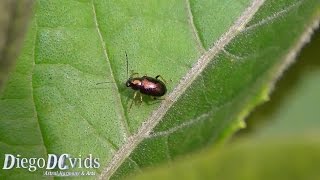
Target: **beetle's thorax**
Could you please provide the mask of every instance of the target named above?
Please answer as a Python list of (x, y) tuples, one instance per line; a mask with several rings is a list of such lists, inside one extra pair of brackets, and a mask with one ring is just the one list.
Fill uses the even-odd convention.
[(131, 84), (137, 86), (141, 86), (142, 85), (142, 81), (139, 79), (132, 79)]
[(140, 89), (138, 88), (142, 86), (142, 83), (141, 78), (129, 78), (127, 82), (126, 81), (126, 86), (129, 87), (133, 88), (134, 89)]

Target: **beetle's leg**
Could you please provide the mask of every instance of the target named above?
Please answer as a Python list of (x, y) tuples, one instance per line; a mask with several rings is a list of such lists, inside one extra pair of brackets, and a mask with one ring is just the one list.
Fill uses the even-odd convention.
[(151, 97), (155, 100), (164, 101), (169, 101), (173, 102), (173, 100), (167, 96), (163, 97)]
[(129, 110), (130, 108), (131, 110), (134, 100), (135, 102), (135, 99), (137, 95), (138, 91), (136, 91), (133, 96), (132, 102), (131, 102)]
[(155, 100), (162, 100), (160, 101), (165, 100), (167, 100), (165, 98), (161, 97), (153, 97), (155, 96), (151, 97)]
[(157, 104), (166, 99), (162, 97), (158, 97), (152, 96), (150, 97), (155, 101), (147, 102), (148, 106), (149, 105)]
[(167, 81), (160, 75), (158, 75), (154, 78), (158, 79), (159, 77), (166, 85), (167, 83)]
[[(132, 102), (131, 102), (129, 110), (130, 108), (131, 110), (133, 103), (137, 104), (138, 102), (140, 106), (141, 105), (143, 101), (143, 99), (142, 95), (139, 91), (135, 91), (134, 95), (133, 96)], [(140, 96), (139, 100), (137, 100), (137, 96), (139, 95)]]
[(132, 70), (131, 69), (131, 73), (130, 78), (137, 77), (139, 77), (139, 73), (137, 73)]
[(136, 94), (140, 96), (138, 100), (138, 98), (136, 99), (135, 100), (135, 104), (141, 105), (143, 101), (143, 99), (141, 98), (143, 98), (141, 93), (139, 91), (135, 92), (138, 93)]
[(142, 94), (140, 93), (139, 92), (140, 98), (140, 106), (142, 104), (143, 100)]

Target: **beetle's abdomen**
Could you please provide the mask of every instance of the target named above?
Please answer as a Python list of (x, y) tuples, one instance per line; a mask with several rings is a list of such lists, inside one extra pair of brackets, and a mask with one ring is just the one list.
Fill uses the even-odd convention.
[(166, 92), (166, 88), (163, 82), (160, 81), (154, 78), (148, 77), (146, 77), (142, 79), (142, 85), (140, 89), (140, 92), (147, 95), (156, 96), (163, 96)]

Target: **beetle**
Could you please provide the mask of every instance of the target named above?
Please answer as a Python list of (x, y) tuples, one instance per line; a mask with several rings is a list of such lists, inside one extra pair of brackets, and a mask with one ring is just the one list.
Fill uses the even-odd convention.
[[(140, 102), (142, 102), (142, 96), (141, 94), (147, 95), (153, 97), (153, 99), (156, 99), (160, 97), (165, 95), (167, 91), (164, 78), (163, 79), (161, 75), (157, 75), (155, 78), (148, 76), (145, 75), (141, 77), (140, 78), (138, 73), (132, 73), (129, 78), (128, 73), (128, 71), (129, 65), (127, 53), (125, 51), (126, 59), (126, 67), (128, 80), (125, 82), (126, 87), (130, 87), (133, 90), (135, 90), (133, 97), (135, 100), (138, 93), (140, 96)], [(130, 106), (131, 109), (133, 103), (133, 101)], [(112, 83), (110, 82), (101, 82), (104, 83)], [(96, 84), (100, 84), (102, 83), (98, 83)], [(159, 79), (161, 78), (162, 80)]]
[(165, 83), (158, 79), (158, 78), (162, 76), (158, 75), (155, 78), (147, 76), (137, 77), (131, 77), (127, 80), (126, 85), (127, 87), (131, 87), (131, 89), (135, 90), (139, 90), (141, 94), (149, 95), (155, 97), (160, 97), (164, 95), (167, 91), (167, 89)]
[[(157, 75), (155, 78), (144, 75), (144, 76), (141, 77), (140, 78), (138, 73), (132, 73), (131, 75), (126, 82), (126, 87), (129, 87), (137, 92), (134, 93), (133, 99), (135, 99), (139, 91), (142, 94), (146, 95), (151, 96), (155, 99), (158, 97), (164, 96), (166, 94), (167, 90), (165, 83), (164, 84), (165, 80), (164, 80), (161, 75)], [(128, 57), (126, 52), (127, 72), (127, 77), (128, 75)], [(142, 103), (142, 97), (140, 94), (140, 100)], [(162, 81), (159, 79), (160, 77), (162, 80)], [(132, 105), (131, 103), (131, 105), (130, 108)]]

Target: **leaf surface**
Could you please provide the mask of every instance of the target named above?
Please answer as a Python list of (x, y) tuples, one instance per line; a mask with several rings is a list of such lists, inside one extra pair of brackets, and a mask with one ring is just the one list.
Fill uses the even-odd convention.
[[(242, 120), (255, 105), (266, 99), (272, 84), (310, 35), (312, 28), (319, 18), (319, 2), (315, 0), (277, 1), (248, 0), (236, 1), (149, 1), (61, 1), (51, 1), (37, 0), (34, 19), (16, 70), (11, 75), (8, 85), (1, 97), (1, 121), (10, 125), (8, 129), (3, 128), (9, 138), (3, 140), (8, 151), (14, 146), (19, 145), (23, 149), (29, 149), (28, 145), (35, 143), (42, 153), (67, 154), (85, 157), (89, 155), (99, 158), (100, 168), (94, 170), (99, 178), (121, 177), (135, 170), (169, 160), (197, 149), (208, 144), (217, 143), (229, 136), (243, 124)], [(127, 79), (125, 51), (128, 55), (129, 70), (153, 77), (160, 74), (167, 82), (168, 94), (163, 101), (155, 101), (144, 95), (142, 105), (135, 104), (130, 108), (133, 92), (124, 85)], [(17, 131), (21, 132), (20, 136), (11, 134)], [(44, 156), (32, 152), (30, 156)], [(105, 81), (112, 83), (95, 85)], [(21, 173), (30, 174), (22, 168)], [(30, 116), (29, 121), (23, 119)], [(26, 137), (29, 141), (21, 140)]]

